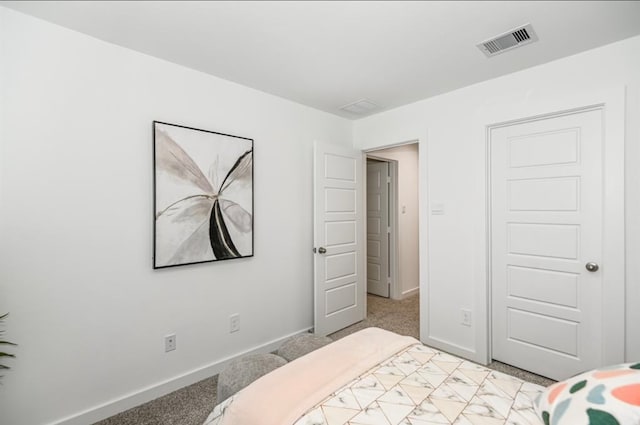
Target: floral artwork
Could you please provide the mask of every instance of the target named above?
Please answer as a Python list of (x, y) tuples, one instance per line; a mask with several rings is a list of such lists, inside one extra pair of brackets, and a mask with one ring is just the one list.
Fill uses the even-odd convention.
[(155, 184), (154, 241), (154, 268), (158, 268), (253, 256), (253, 140), (245, 138), (154, 121), (154, 180)]

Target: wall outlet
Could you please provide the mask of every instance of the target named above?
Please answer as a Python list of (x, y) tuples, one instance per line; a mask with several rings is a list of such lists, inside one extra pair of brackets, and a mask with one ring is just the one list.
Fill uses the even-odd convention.
[(229, 322), (230, 326), (229, 331), (231, 333), (236, 332), (240, 330), (240, 318), (239, 314), (235, 313), (237, 314), (232, 314), (229, 318)]
[(466, 309), (461, 309), (461, 324), (465, 326), (471, 326), (472, 322), (472, 315), (470, 310)]
[(167, 352), (172, 351), (176, 349), (176, 334), (169, 334), (171, 335), (166, 335), (164, 339), (165, 343), (165, 352)]

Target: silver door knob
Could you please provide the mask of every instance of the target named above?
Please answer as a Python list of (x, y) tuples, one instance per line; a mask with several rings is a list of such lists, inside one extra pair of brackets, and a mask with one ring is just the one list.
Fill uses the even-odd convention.
[(326, 249), (324, 247), (320, 247), (318, 250), (318, 251), (320, 254), (324, 254), (326, 253)]
[(588, 271), (591, 272), (596, 272), (599, 268), (598, 264), (593, 262), (587, 262), (585, 266)]

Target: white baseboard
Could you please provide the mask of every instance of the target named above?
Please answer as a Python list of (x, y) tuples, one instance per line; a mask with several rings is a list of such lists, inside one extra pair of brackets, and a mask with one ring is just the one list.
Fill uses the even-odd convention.
[(419, 286), (412, 289), (402, 292), (400, 300), (401, 299), (403, 299), (413, 295), (419, 292), (420, 289)]
[(478, 354), (475, 350), (464, 347), (458, 345), (438, 338), (432, 337), (428, 337), (421, 340), (425, 345), (430, 346), (437, 349), (472, 361), (480, 364), (487, 365), (486, 361), (484, 361), (478, 357)]
[(307, 328), (234, 355), (222, 359), (205, 366), (134, 392), (125, 395), (121, 397), (51, 423), (49, 425), (83, 425), (92, 424), (150, 401), (179, 389), (220, 373), (230, 361), (249, 354), (260, 353), (268, 353), (277, 350), (284, 341), (293, 336), (307, 332), (312, 328)]

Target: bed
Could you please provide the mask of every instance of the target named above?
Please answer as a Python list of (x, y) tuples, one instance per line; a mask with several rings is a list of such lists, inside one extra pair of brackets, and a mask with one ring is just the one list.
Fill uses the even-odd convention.
[(216, 406), (203, 425), (330, 425), (339, 424), (362, 425), (419, 425), (436, 424), (481, 425), (515, 424), (522, 425), (542, 425), (532, 405), (544, 388), (425, 346), (415, 339), (376, 328), (369, 328), (348, 336), (293, 361), (260, 378), (244, 389)]

